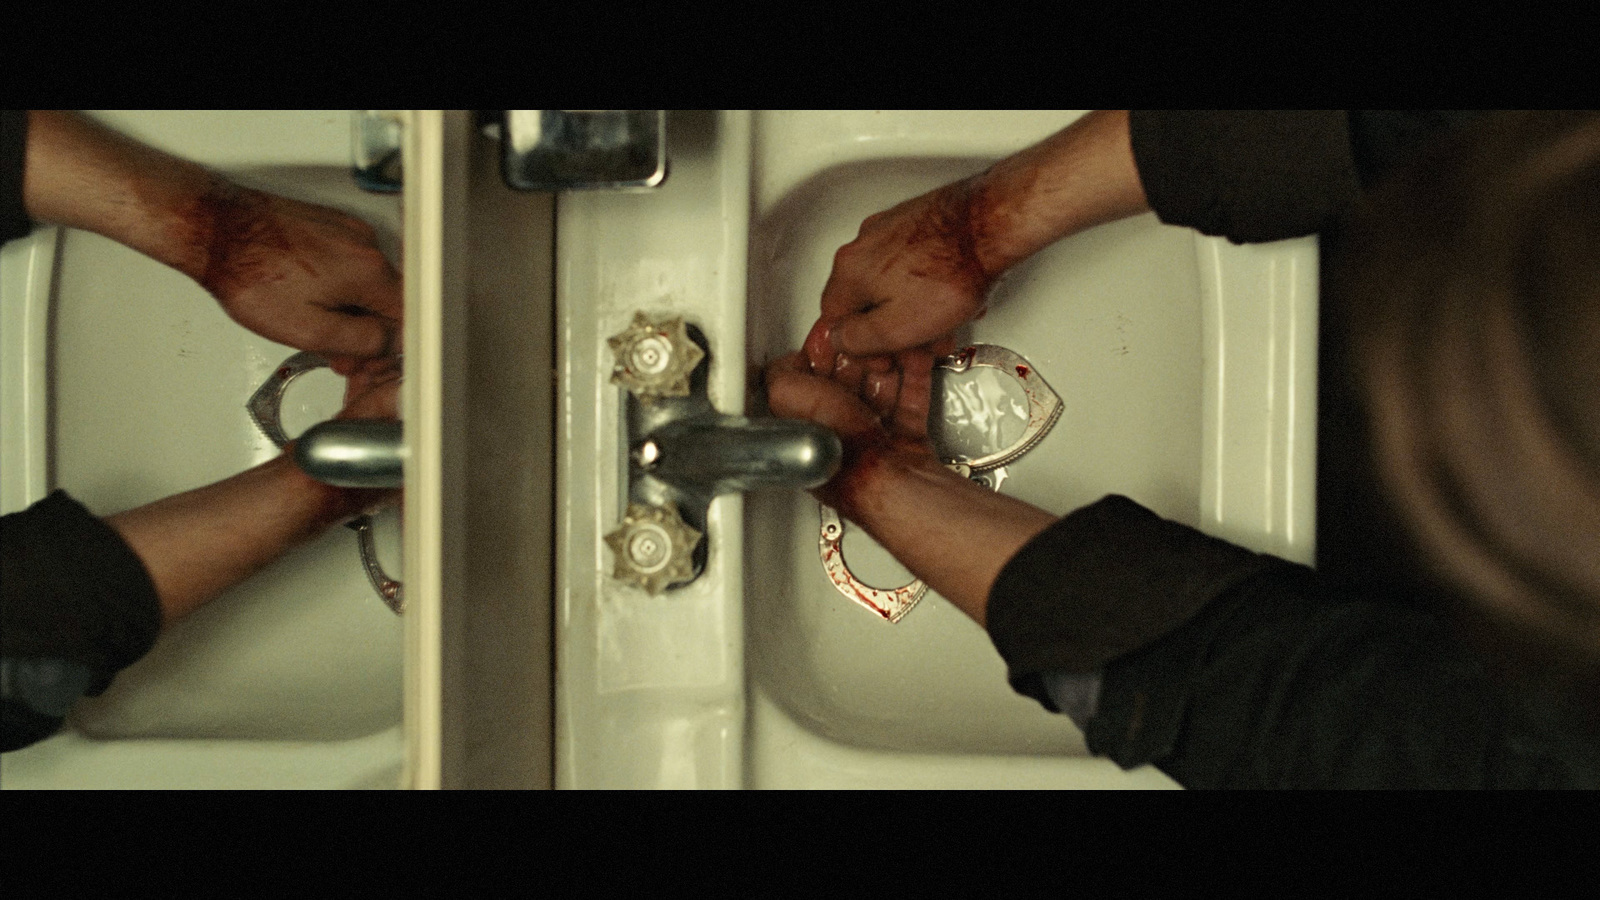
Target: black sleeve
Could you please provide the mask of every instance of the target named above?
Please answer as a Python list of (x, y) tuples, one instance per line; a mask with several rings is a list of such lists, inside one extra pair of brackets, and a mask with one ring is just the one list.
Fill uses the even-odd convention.
[(1370, 187), (1389, 173), (1410, 163), (1433, 140), (1469, 124), (1489, 111), (1483, 110), (1350, 110), (1350, 145), (1363, 187)]
[(1151, 208), (1164, 223), (1185, 226), (1238, 243), (1265, 242), (1319, 233), (1335, 222), (1360, 192), (1410, 160), (1432, 140), (1479, 117), (1481, 110), (1134, 110), (1130, 112), (1130, 137), (1136, 165)]
[(1222, 236), (1236, 243), (1273, 241), (1316, 233), (1336, 218), (1357, 194), (1360, 186), (1351, 141), (1348, 113), (1340, 110), (1131, 110), (1130, 135), (1136, 165), (1150, 205), (1164, 223), (1193, 227), (1207, 235)]
[(0, 114), (0, 242), (8, 241), (28, 234), (33, 225), (25, 207), (23, 195), (23, 179), (26, 150), (28, 119), (26, 110), (2, 110)]
[[(84, 673), (86, 695), (99, 695), (109, 686), (115, 675), (148, 652), (160, 631), (161, 611), (155, 588), (140, 559), (113, 529), (60, 490), (23, 511), (0, 518), (0, 564), (5, 572), (0, 582), (0, 655), (5, 659), (7, 676), (4, 746), (8, 751), (44, 736), (58, 726), (60, 710), (49, 710), (48, 723), (27, 706), (24, 692), (13, 690), (18, 673), (42, 667)], [(26, 735), (11, 734), (13, 726), (29, 730)], [(37, 733), (41, 725), (49, 727), (45, 734)]]
[(1600, 751), (1594, 736), (1540, 714), (1501, 684), (1433, 616), (1401, 605), (1328, 596), (1312, 569), (1248, 551), (1159, 517), (1124, 498), (1110, 497), (1062, 519), (1019, 552), (998, 577), (989, 605), (989, 630), (1017, 689), (1050, 707), (1039, 675), (1051, 669), (1088, 670), (1105, 660), (1098, 709), (1086, 732), (1089, 749), (1126, 768), (1152, 763), (1189, 788), (1471, 787), (1600, 787)]

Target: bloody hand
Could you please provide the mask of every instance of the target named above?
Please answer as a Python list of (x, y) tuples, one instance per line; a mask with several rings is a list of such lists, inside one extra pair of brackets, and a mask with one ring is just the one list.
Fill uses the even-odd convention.
[(403, 304), (400, 277), (378, 249), (372, 226), (338, 211), (220, 182), (194, 202), (181, 218), (185, 243), (194, 249), (183, 268), (217, 299), (230, 316), (243, 326), (271, 340), (325, 355), (339, 372), (348, 373), (359, 359), (386, 356), (397, 348)]
[(954, 350), (954, 330), (981, 314), (988, 291), (999, 271), (988, 262), (988, 203), (976, 177), (944, 186), (865, 219), (856, 238), (836, 251), (832, 270), (821, 299), (821, 315), (806, 350), (814, 368), (827, 369), (823, 356), (829, 350), (859, 357), (889, 354), (925, 345), (937, 355)]
[(825, 426), (838, 433), (844, 446), (844, 462), (837, 476), (813, 492), (819, 500), (839, 510), (847, 518), (855, 519), (871, 482), (888, 466), (940, 466), (927, 435), (933, 355), (920, 348), (863, 364), (847, 357), (827, 375), (813, 371), (804, 352), (792, 353), (773, 362), (766, 371), (769, 408), (778, 417), (806, 419)]

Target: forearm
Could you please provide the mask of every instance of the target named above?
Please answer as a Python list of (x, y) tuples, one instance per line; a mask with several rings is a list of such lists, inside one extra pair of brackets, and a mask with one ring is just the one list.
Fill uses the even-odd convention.
[(201, 166), (147, 146), (69, 111), (30, 110), (24, 182), (24, 201), (33, 219), (99, 233), (197, 278), (204, 273), (206, 256), (197, 214), (211, 199), (236, 192), (230, 183)]
[(918, 578), (986, 628), (989, 591), (1002, 568), (1026, 543), (1056, 521), (1056, 517), (1023, 501), (985, 489), (929, 458), (909, 459), (890, 450), (867, 450), (852, 465), (835, 489), (841, 512), (870, 535)]
[(380, 492), (335, 488), (316, 482), (297, 469), (287, 453), (225, 480), (106, 518), (144, 563), (160, 597), (164, 627), (181, 618), (272, 562), (286, 551), (313, 538), (381, 498)]
[(1124, 110), (1099, 110), (1090, 112), (1060, 132), (997, 163), (973, 182), (975, 250), (986, 272), (997, 274), (1061, 238), (1100, 224), (1149, 211), (1130, 141), (1128, 112)]

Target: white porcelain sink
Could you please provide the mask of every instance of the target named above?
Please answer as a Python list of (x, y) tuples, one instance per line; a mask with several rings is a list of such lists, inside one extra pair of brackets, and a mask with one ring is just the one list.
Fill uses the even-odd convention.
[[(5, 787), (337, 787), (398, 784), (402, 759), (402, 622), (375, 596), (360, 565), (354, 533), (341, 527), (286, 557), (174, 628), (102, 696), (79, 702), (61, 736), (4, 756)], [(18, 509), (55, 487), (65, 488), (98, 515), (112, 513), (224, 478), (269, 459), (279, 451), (251, 424), (244, 402), (294, 350), (258, 337), (232, 322), (195, 282), (105, 238), (74, 230), (45, 229), (7, 247), (4, 265), (6, 332), (5, 512)], [(397, 265), (401, 223), (399, 197), (361, 193), (348, 175), (349, 117), (346, 111), (285, 111), (266, 115), (244, 112), (128, 113), (108, 117), (114, 126), (223, 170), (246, 184), (346, 210), (373, 224)], [(324, 369), (291, 385), (282, 415), (290, 435), (338, 411), (344, 382)], [(389, 511), (378, 521), (379, 555), (390, 572), (400, 572), (398, 515)]]
[[(837, 593), (818, 557), (818, 505), (803, 493), (771, 492), (716, 500), (709, 521), (710, 560), (705, 575), (689, 586), (655, 598), (610, 579), (611, 557), (599, 538), (619, 519), (625, 490), (621, 390), (609, 384), (606, 336), (624, 329), (635, 310), (679, 313), (705, 331), (712, 347), (711, 400), (726, 413), (745, 412), (753, 376), (768, 359), (797, 348), (813, 321), (833, 254), (867, 215), (966, 175), (1065, 126), (1078, 113), (1038, 111), (795, 111), (676, 115), (668, 121), (672, 175), (655, 194), (564, 194), (558, 207), (557, 295), (562, 387), (558, 424), (557, 783), (566, 787), (1169, 787), (1172, 782), (1150, 766), (1130, 773), (1086, 755), (1082, 736), (1070, 722), (1013, 693), (987, 635), (934, 593), (893, 626)], [(1240, 248), (1142, 216), (1056, 244), (1008, 276), (969, 338), (1019, 352), (1064, 400), (1064, 413), (1047, 439), (1010, 467), (1003, 490), (1060, 515), (1112, 492), (1128, 495), (1163, 515), (1263, 551), (1309, 562), (1313, 519), (1316, 254), (1311, 239)], [(858, 572), (886, 582), (909, 577), (863, 537), (845, 548)]]
[[(1199, 523), (1202, 363), (1198, 272), (1190, 235), (1147, 216), (1109, 226), (1053, 246), (1013, 273), (993, 296), (992, 311), (970, 329), (970, 340), (999, 345), (1022, 355), (1065, 401), (1062, 415), (1045, 440), (1008, 469), (1002, 491), (1062, 514), (1116, 489), (1181, 522)], [(749, 673), (755, 689), (812, 730), (841, 742), (888, 750), (1023, 754), (1082, 754), (1080, 735), (1007, 686), (1004, 665), (981, 629), (947, 602), (922, 603), (896, 625), (873, 622), (836, 590), (819, 563), (817, 503), (804, 495), (767, 493), (746, 499), (746, 603)], [(750, 355), (765, 360), (800, 344), (811, 324), (835, 249), (852, 238), (867, 215), (984, 168), (988, 160), (900, 158), (836, 166), (806, 181), (760, 218), (753, 229), (751, 308), (789, 312), (751, 318)], [(872, 542), (863, 535), (862, 546), (844, 548), (858, 576), (877, 565), (876, 587), (895, 587), (913, 576), (871, 558)]]

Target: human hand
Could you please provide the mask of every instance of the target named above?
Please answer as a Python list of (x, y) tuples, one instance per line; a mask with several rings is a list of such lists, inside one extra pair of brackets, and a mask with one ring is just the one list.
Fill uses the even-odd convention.
[(812, 492), (817, 498), (853, 520), (857, 519), (869, 488), (892, 467), (942, 469), (928, 435), (933, 357), (925, 348), (899, 353), (888, 366), (843, 365), (827, 376), (813, 371), (803, 351), (778, 358), (765, 370), (769, 408), (777, 417), (804, 419), (823, 425), (839, 435), (844, 448), (844, 464), (832, 480)]
[(191, 276), (213, 295), (233, 319), (261, 336), (327, 357), (337, 372), (348, 373), (360, 359), (387, 356), (397, 347), (403, 303), (399, 276), (378, 249), (372, 227), (342, 212), (241, 187), (199, 165), (155, 149), (74, 112), (37, 110), (29, 112), (23, 194), (31, 218), (99, 233)]
[(1150, 210), (1132, 153), (1128, 111), (1123, 110), (1094, 110), (1040, 142), (1000, 160), (983, 173), (937, 189), (865, 219), (856, 238), (838, 250), (822, 297), (821, 314), (806, 344), (814, 370), (826, 371), (833, 353), (867, 358), (925, 345), (939, 356), (955, 351), (954, 329), (980, 316), (993, 282), (1005, 271), (1054, 242), (1087, 228)]
[(349, 374), (364, 360), (393, 354), (399, 340), (403, 303), (400, 277), (378, 249), (373, 227), (339, 211), (221, 182), (195, 202), (185, 220), (192, 249), (183, 268), (216, 298), (230, 317), (252, 331), (277, 342), (323, 354), (338, 373)]
[(806, 354), (817, 371), (830, 371), (829, 357), (837, 353), (866, 358), (926, 346), (938, 355), (954, 350), (954, 330), (982, 313), (988, 291), (999, 271), (988, 223), (987, 203), (979, 176), (950, 184), (866, 218), (856, 238), (836, 251), (832, 270), (821, 299), (821, 315), (806, 343)]
[(373, 419), (394, 420), (399, 418), (399, 401), (398, 392), (402, 379), (402, 368), (398, 358), (390, 357), (357, 362), (347, 374), (346, 392), (343, 407), (335, 419)]
[(836, 431), (844, 445), (844, 462), (834, 478), (811, 493), (862, 529), (922, 581), (984, 626), (988, 594), (1004, 563), (1055, 519), (1049, 513), (971, 482), (941, 463), (927, 434), (932, 384), (933, 354), (924, 348), (895, 355), (895, 365), (884, 371), (859, 365), (842, 367), (828, 377), (815, 372), (802, 351), (775, 360), (766, 371), (769, 407), (776, 416), (810, 420)]
[[(335, 416), (335, 420), (397, 420), (399, 416), (399, 389), (402, 382), (402, 370), (398, 358), (384, 358), (357, 362), (347, 377), (345, 400), (342, 410)], [(398, 502), (403, 494), (400, 489), (334, 487), (322, 485), (325, 496), (325, 512), (338, 522), (363, 513), (374, 513), (381, 508)]]
[[(222, 481), (111, 516), (106, 520), (139, 556), (156, 587), (164, 625), (172, 624), (295, 547), (339, 524), (399, 500), (400, 490), (337, 487), (314, 480), (295, 465), (291, 449), (270, 460)], [(400, 368), (396, 360), (371, 360), (359, 366), (348, 378), (346, 400), (339, 419), (397, 419)]]

